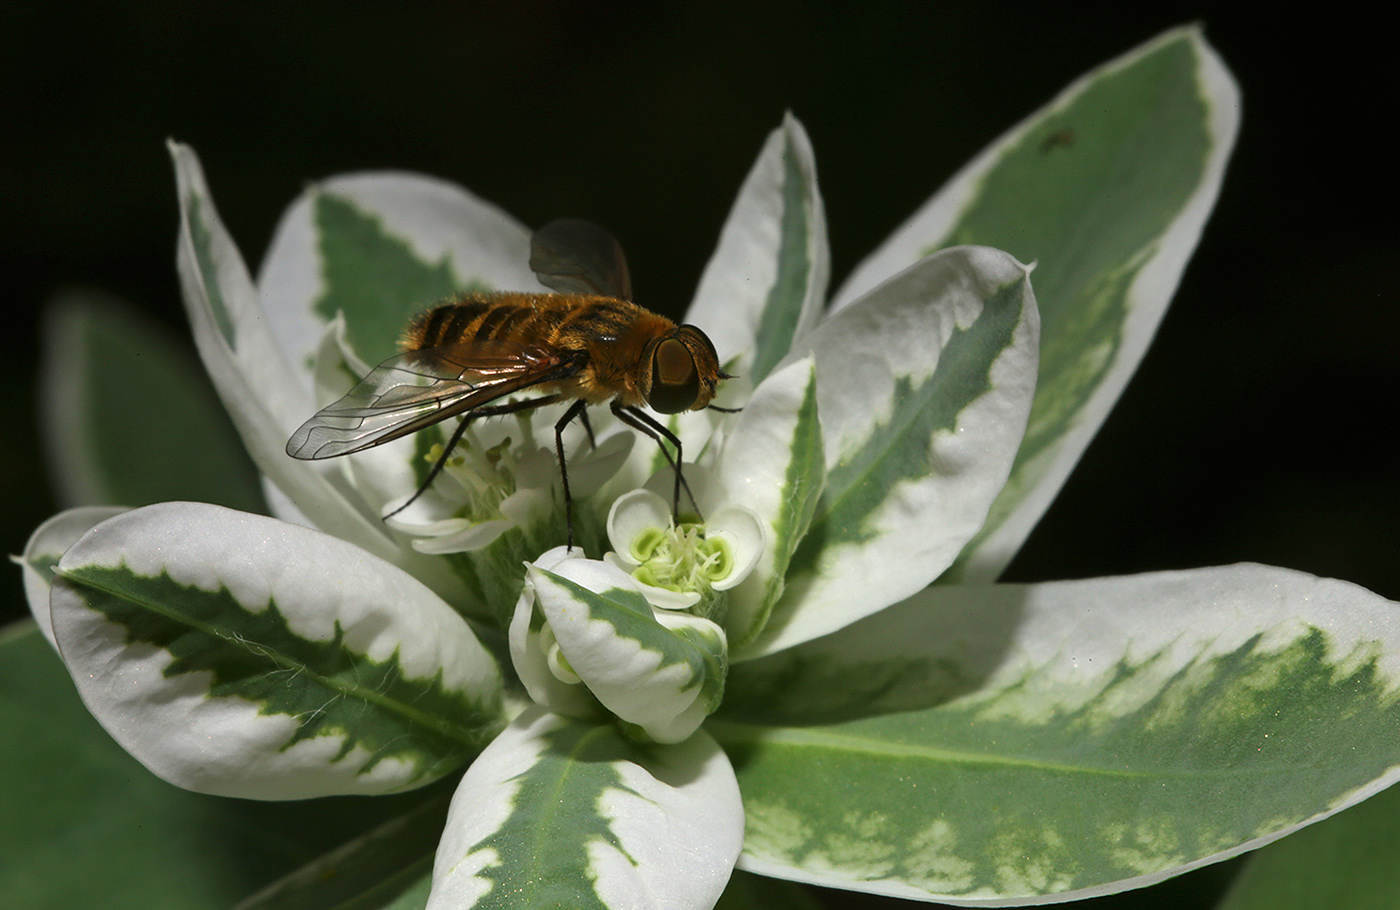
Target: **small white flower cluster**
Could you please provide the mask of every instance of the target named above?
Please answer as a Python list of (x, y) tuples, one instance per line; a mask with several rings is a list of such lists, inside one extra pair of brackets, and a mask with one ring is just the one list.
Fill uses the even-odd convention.
[[(554, 447), (536, 441), (533, 423), (524, 417), (508, 422), (484, 422), (466, 429), (432, 485), (403, 509), (409, 493), (383, 506), (388, 525), (411, 536), (413, 549), (427, 554), (446, 554), (482, 550), (512, 527), (529, 528), (555, 520), (560, 474)], [(633, 435), (623, 432), (604, 439), (596, 446), (583, 446), (569, 459), (571, 493), (580, 499), (588, 497), (613, 476), (626, 459), (633, 445)], [(439, 444), (426, 452), (425, 463), (434, 464), (443, 453)]]
[(530, 564), (510, 629), (511, 654), (517, 671), (533, 699), (560, 714), (597, 717), (600, 707), (618, 717), (634, 737), (659, 742), (681, 742), (719, 705), (728, 664), (728, 641), (723, 625), (725, 592), (746, 579), (762, 555), (765, 538), (760, 518), (744, 506), (715, 502), (717, 488), (701, 470), (686, 466), (687, 481), (709, 520), (675, 523), (671, 504), (651, 489), (635, 490), (616, 499), (608, 518), (608, 537), (614, 549), (601, 560), (589, 559), (576, 549), (555, 547)]

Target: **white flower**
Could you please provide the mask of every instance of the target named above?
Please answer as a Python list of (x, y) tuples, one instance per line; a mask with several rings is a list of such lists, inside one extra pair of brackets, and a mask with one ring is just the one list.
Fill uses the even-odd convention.
[[(673, 504), (657, 490), (671, 490), (674, 474), (668, 469), (653, 476), (646, 486), (616, 498), (608, 515), (607, 530), (613, 549), (607, 558), (647, 584), (677, 592), (701, 596), (734, 588), (748, 577), (762, 557), (767, 538), (759, 515), (741, 504), (726, 501), (715, 476), (697, 465), (686, 465), (682, 472), (688, 487), (682, 498), (693, 496), (699, 514), (693, 517), (684, 511), (679, 526), (673, 518)], [(709, 616), (713, 609), (699, 611)]]
[[(534, 441), (535, 429), (532, 421), (524, 418), (467, 428), (439, 474), (421, 496), (415, 491), (390, 501), (383, 506), (387, 524), (413, 537), (412, 545), (418, 552), (444, 554), (484, 549), (511, 528), (534, 529), (557, 521), (557, 504), (561, 499), (559, 463), (551, 445), (547, 447)], [(602, 440), (596, 448), (582, 445), (568, 463), (572, 495), (583, 501), (599, 489), (623, 464), (634, 442), (630, 433), (620, 432)], [(436, 464), (443, 451), (440, 443), (428, 449), (423, 462)]]

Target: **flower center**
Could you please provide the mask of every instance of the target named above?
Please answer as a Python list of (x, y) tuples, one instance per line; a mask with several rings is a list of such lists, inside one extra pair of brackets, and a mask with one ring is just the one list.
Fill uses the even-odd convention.
[(703, 523), (683, 522), (679, 525), (672, 524), (667, 528), (651, 527), (645, 529), (634, 538), (630, 546), (630, 556), (639, 566), (631, 573), (642, 583), (674, 591), (707, 593), (714, 584), (721, 581), (734, 571), (736, 563), (731, 543), (722, 537), (707, 537)]
[[(468, 431), (463, 436), (444, 465), (440, 482), (444, 480), (451, 484), (454, 498), (460, 499), (461, 504), (456, 511), (457, 516), (472, 522), (481, 522), (501, 517), (500, 504), (516, 490), (516, 458), (511, 448), (512, 438), (507, 437), (494, 446), (484, 447)], [(435, 464), (443, 454), (443, 445), (439, 443), (432, 446), (423, 458), (430, 464)]]

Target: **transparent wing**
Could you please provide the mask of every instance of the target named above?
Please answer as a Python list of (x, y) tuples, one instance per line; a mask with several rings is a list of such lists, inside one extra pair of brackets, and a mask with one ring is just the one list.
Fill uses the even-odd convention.
[(384, 361), (340, 399), (317, 412), (292, 435), (285, 449), (290, 456), (307, 461), (346, 455), (396, 439), (525, 388), (574, 375), (580, 367), (577, 356), (545, 345), (508, 343), (493, 340), (445, 346), (403, 353)]
[(583, 293), (632, 300), (632, 291), (629, 271), (621, 245), (608, 231), (590, 221), (574, 218), (564, 218), (551, 221), (533, 234), (531, 244), (530, 267), (545, 286), (562, 293)]

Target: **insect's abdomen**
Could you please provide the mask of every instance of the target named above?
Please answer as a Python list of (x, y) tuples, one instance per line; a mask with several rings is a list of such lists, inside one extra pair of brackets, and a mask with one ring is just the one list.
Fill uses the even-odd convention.
[(411, 322), (402, 336), (401, 345), (404, 350), (417, 350), (478, 340), (513, 341), (523, 343), (548, 344), (567, 349), (586, 349), (592, 339), (623, 337), (645, 311), (629, 302), (612, 298), (579, 295), (509, 293), (467, 295), (423, 313)]
[(477, 340), (514, 338), (526, 330), (532, 338), (545, 339), (539, 332), (548, 330), (550, 307), (534, 307), (528, 295), (468, 295), (420, 314), (406, 328), (400, 344), (406, 350), (419, 350)]

